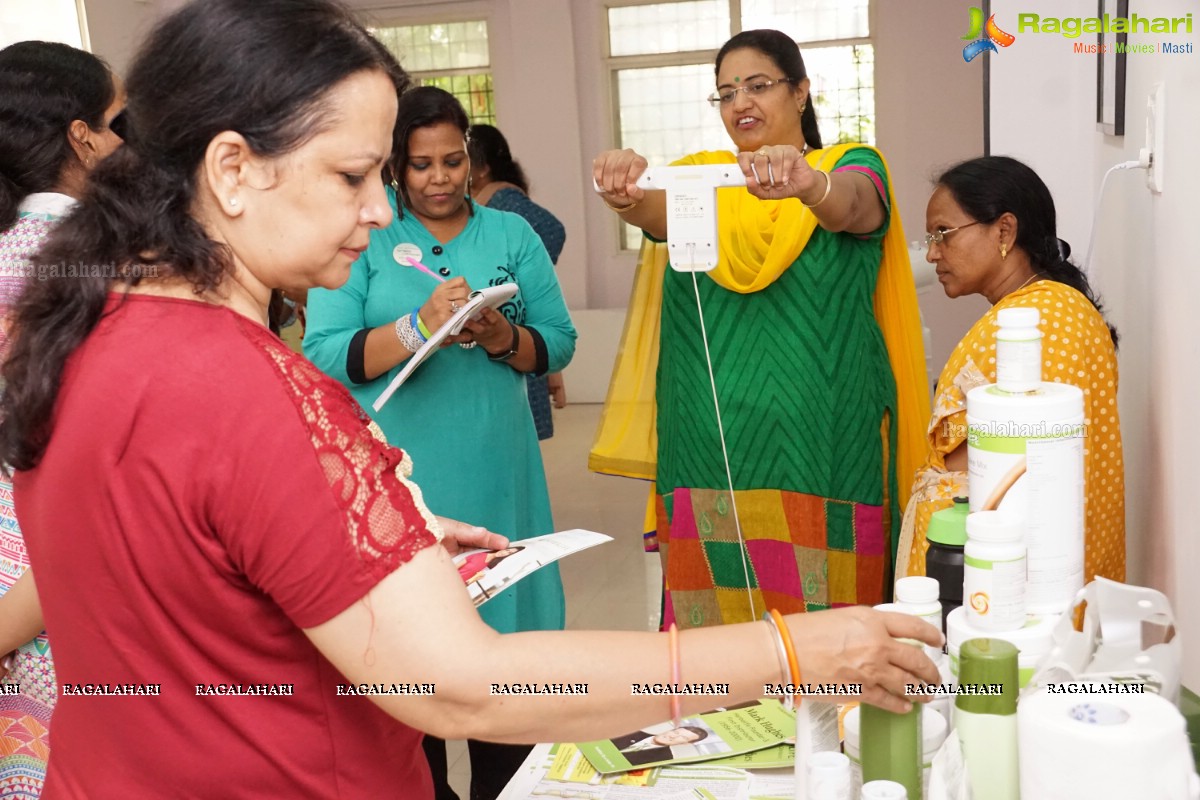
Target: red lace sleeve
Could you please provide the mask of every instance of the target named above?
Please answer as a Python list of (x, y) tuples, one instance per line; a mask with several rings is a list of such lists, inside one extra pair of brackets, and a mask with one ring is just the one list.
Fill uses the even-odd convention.
[(229, 526), (231, 553), (250, 579), (273, 596), (297, 624), (307, 628), (333, 617), (421, 550), (440, 541), (441, 531), (415, 485), (405, 480), (412, 470), (408, 456), (372, 433), (377, 429), (346, 390), (259, 326), (245, 321), (242, 330), (264, 354), (301, 424), (287, 414), (272, 387), (259, 387), (257, 408), (247, 411), (247, 424), (257, 430), (228, 478), (232, 493), (254, 510), (246, 519), (234, 518)]

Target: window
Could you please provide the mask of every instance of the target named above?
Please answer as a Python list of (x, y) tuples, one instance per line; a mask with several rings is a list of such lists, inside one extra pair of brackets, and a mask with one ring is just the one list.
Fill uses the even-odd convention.
[(485, 20), (407, 26), (376, 27), (370, 31), (395, 55), (417, 84), (438, 86), (453, 94), (462, 103), (472, 124), (479, 123), (495, 124), (494, 96), (488, 42), (488, 28)]
[(91, 50), (85, 11), (82, 0), (11, 0), (7, 2), (0, 2), (0, 48), (25, 40), (37, 40), (59, 42), (81, 49)]
[[(801, 48), (824, 143), (858, 142), (875, 143), (874, 53), (870, 35), (870, 0), (681, 0), (608, 7), (608, 65), (611, 72), (619, 147), (630, 147), (644, 155), (651, 164), (664, 164), (689, 152), (726, 147), (730, 142), (719, 115), (704, 99), (714, 90), (713, 61), (721, 45), (741, 29), (773, 28), (793, 35)], [(623, 246), (637, 248), (641, 232), (625, 224), (622, 232)]]

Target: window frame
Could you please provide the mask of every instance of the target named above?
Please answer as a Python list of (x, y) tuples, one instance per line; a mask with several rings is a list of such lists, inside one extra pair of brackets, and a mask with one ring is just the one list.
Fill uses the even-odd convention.
[(428, 78), (450, 78), (486, 74), (491, 78), (492, 118), (488, 120), (473, 118), (469, 107), (463, 102), (470, 124), (485, 123), (495, 125), (499, 115), (496, 100), (496, 63), (493, 33), (495, 27), (491, 12), (479, 7), (468, 7), (440, 14), (425, 14), (410, 16), (398, 16), (396, 7), (384, 10), (386, 16), (370, 15), (369, 19), (362, 19), (364, 25), (373, 31), (382, 28), (408, 28), (432, 25), (448, 25), (457, 23), (482, 22), (486, 25), (488, 34), (487, 64), (473, 67), (452, 68), (444, 70), (414, 70), (405, 65), (398, 54), (393, 53), (401, 63), (410, 79), (412, 86), (424, 85), (423, 81)]

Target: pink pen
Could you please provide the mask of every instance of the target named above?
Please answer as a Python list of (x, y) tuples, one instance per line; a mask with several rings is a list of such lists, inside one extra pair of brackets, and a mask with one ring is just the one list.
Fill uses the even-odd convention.
[(425, 265), (410, 257), (406, 259), (408, 261), (409, 265), (425, 273), (439, 282), (445, 282), (446, 278), (440, 276)]

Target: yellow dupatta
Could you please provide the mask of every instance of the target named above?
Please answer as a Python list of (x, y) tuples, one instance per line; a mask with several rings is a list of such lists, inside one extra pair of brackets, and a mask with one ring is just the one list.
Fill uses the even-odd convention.
[[(666, 244), (644, 240), (626, 320), (601, 421), (589, 457), (589, 470), (649, 480), (655, 479), (657, 447), (655, 391), (663, 279), (668, 259)], [(924, 459), (929, 404), (922, 333), (914, 283), (905, 238), (890, 180), (888, 202), (892, 219), (882, 243), (882, 257), (874, 299), (875, 314), (886, 345), (897, 388), (896, 418), (898, 450), (895, 458), (901, 509), (907, 502), (911, 478)], [(718, 191), (718, 218), (738, 223), (719, 225), (719, 262), (709, 277), (728, 290), (746, 294), (766, 288), (794, 263), (818, 225), (817, 217), (798, 200), (762, 201), (739, 189)], [(813, 168), (830, 169), (849, 150), (867, 145), (837, 145), (808, 153), (806, 159)], [(678, 165), (732, 163), (737, 158), (729, 151), (707, 151), (673, 162)]]

